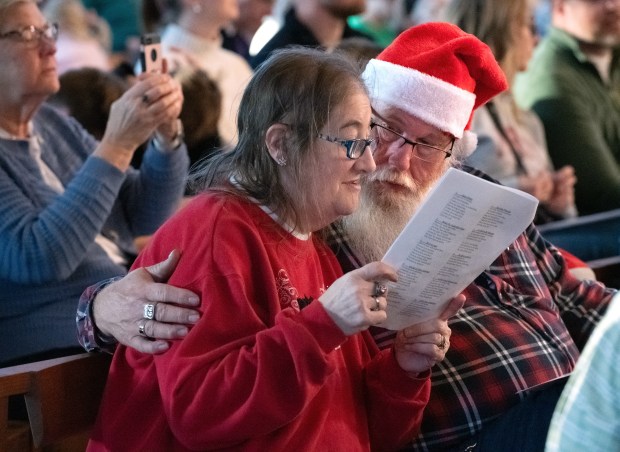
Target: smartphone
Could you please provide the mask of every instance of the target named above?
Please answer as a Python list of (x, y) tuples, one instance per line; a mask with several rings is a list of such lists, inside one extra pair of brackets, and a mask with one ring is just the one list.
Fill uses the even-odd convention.
[(140, 43), (140, 59), (142, 72), (163, 72), (163, 60), (161, 48), (160, 38), (158, 34), (147, 34), (141, 36)]

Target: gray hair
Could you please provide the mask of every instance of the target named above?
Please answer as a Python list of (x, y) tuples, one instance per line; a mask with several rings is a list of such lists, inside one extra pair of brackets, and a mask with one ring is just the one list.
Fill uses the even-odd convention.
[(205, 164), (192, 178), (194, 190), (221, 184), (233, 176), (238, 183), (238, 191), (272, 208), (280, 218), (292, 219), (296, 227), (303, 216), (302, 212), (298, 212), (291, 196), (283, 187), (276, 164), (269, 154), (265, 141), (266, 130), (272, 125), (278, 123), (286, 124), (289, 128), (286, 138), (287, 159), (300, 196), (311, 196), (314, 181), (304, 176), (315, 158), (312, 153), (317, 134), (327, 122), (332, 111), (346, 99), (356, 89), (367, 92), (360, 78), (358, 66), (343, 55), (306, 48), (289, 48), (275, 52), (258, 68), (243, 94), (238, 115), (238, 143), (233, 151), (219, 154)]
[(5, 20), (5, 16), (6, 12), (7, 9), (15, 4), (22, 3), (26, 4), (27, 3), (33, 3), (37, 5), (40, 3), (40, 0), (0, 0), (0, 24)]
[(0, 14), (1, 14), (3, 10), (14, 4), (19, 3), (32, 3), (39, 4), (41, 0), (0, 0)]

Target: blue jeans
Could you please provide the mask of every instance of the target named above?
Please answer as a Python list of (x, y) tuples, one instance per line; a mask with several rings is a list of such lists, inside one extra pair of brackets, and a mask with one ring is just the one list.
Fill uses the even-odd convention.
[(553, 244), (571, 253), (586, 262), (620, 255), (620, 209), (603, 213), (550, 223), (539, 226), (539, 230), (544, 237)]
[(483, 452), (533, 452), (544, 451), (547, 433), (554, 410), (565, 384), (566, 380), (564, 379), (551, 384), (543, 389), (533, 392), (517, 405), (496, 419), (486, 424), (477, 436), (459, 446), (456, 450), (460, 451)]

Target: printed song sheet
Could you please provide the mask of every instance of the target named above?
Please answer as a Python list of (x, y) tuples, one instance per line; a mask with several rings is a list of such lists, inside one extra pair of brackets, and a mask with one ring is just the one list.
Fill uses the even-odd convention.
[(492, 183), (451, 167), (433, 189), (399, 236), (394, 242), (382, 260), (398, 269), (399, 279), (397, 283), (389, 283), (387, 321), (378, 326), (394, 330), (398, 330), (415, 323), (439, 316), (449, 301), (463, 290), (499, 256), (501, 252), (513, 242), (533, 220), (538, 203), (537, 199), (525, 192)]

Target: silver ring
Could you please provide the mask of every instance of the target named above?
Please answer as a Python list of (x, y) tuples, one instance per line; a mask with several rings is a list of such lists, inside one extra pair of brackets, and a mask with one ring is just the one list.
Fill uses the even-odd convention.
[(378, 282), (375, 282), (374, 295), (375, 296), (379, 297), (381, 296), (385, 296), (388, 290), (386, 285), (382, 283)]
[(375, 306), (370, 309), (372, 311), (381, 311), (380, 304), (377, 296), (373, 297), (373, 298), (375, 302)]
[(138, 330), (140, 335), (144, 337), (148, 337), (145, 330), (145, 322), (140, 324)]
[(150, 304), (145, 304), (144, 307), (143, 316), (145, 319), (152, 320), (155, 318), (155, 304), (152, 304), (148, 303)]
[(441, 340), (439, 345), (438, 346), (439, 349), (444, 350), (446, 346), (446, 339), (444, 335), (441, 335)]

